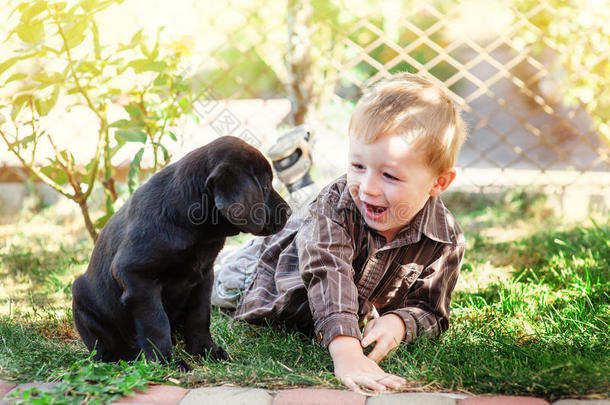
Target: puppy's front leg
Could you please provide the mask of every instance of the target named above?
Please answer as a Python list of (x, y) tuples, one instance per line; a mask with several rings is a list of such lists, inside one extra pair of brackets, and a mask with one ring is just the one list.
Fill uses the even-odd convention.
[[(139, 272), (139, 267), (122, 266), (118, 265), (113, 267), (112, 274), (123, 290), (121, 301), (126, 311), (130, 314), (135, 326), (137, 344), (144, 353), (146, 359), (167, 362), (172, 361), (173, 353), (170, 323), (162, 303), (162, 289), (160, 283), (148, 274), (146, 278), (143, 273)], [(175, 359), (177, 367), (184, 371), (189, 371), (189, 367), (182, 359)]]
[(192, 355), (196, 355), (213, 360), (229, 360), (229, 356), (223, 348), (215, 344), (211, 337), (210, 331), (211, 307), (210, 300), (213, 282), (213, 268), (208, 268), (203, 271), (203, 280), (196, 287), (192, 289), (187, 308), (184, 332), (186, 351)]

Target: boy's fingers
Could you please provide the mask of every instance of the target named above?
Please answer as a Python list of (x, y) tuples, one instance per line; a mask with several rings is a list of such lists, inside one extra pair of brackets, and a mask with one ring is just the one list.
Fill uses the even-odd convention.
[(372, 329), (367, 332), (366, 329), (363, 338), (361, 342), (362, 347), (366, 347), (372, 343), (378, 340), (380, 334), (378, 330)]
[(397, 389), (406, 384), (406, 380), (404, 378), (394, 375), (390, 375), (384, 379), (385, 383), (385, 385), (393, 389)]
[(378, 343), (373, 350), (367, 355), (368, 358), (374, 361), (379, 364), (383, 359), (385, 357), (385, 353), (382, 349)]
[(361, 391), (358, 385), (358, 384), (355, 383), (353, 379), (349, 377), (346, 377), (342, 379), (342, 381), (347, 387), (353, 391), (358, 392), (360, 392)]
[(406, 384), (406, 381), (400, 377), (391, 374), (387, 374), (378, 378), (370, 377), (366, 377), (361, 384), (366, 386), (371, 389), (378, 391), (389, 389), (397, 389), (402, 385)]
[(386, 374), (378, 376), (368, 375), (355, 375), (347, 377), (343, 377), (341, 380), (348, 388), (357, 393), (364, 395), (371, 395), (369, 393), (362, 391), (361, 387), (376, 391), (383, 391), (387, 389), (399, 389), (401, 386), (406, 384), (406, 380), (404, 378), (391, 374)]
[(378, 339), (374, 348), (368, 355), (369, 358), (379, 364), (388, 354), (391, 348), (391, 347), (388, 343), (387, 339)]
[(374, 326), (376, 322), (376, 319), (371, 319), (373, 320), (368, 321), (365, 326), (364, 329), (364, 335), (367, 335)]
[(378, 381), (381, 381), (369, 376), (359, 376), (356, 380), (356, 382), (360, 385), (372, 390), (377, 391), (382, 391), (386, 390), (386, 386)]
[(384, 385), (379, 383), (374, 379), (370, 377), (363, 375), (356, 375), (358, 376), (345, 377), (340, 380), (348, 387), (348, 388), (357, 393), (364, 395), (371, 395), (361, 390), (361, 386), (362, 386), (368, 389), (378, 391), (386, 389)]

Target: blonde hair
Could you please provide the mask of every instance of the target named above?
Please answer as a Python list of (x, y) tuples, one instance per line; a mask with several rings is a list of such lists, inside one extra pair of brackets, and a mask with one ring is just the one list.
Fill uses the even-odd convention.
[(370, 87), (357, 104), (350, 120), (349, 134), (369, 144), (386, 135), (400, 135), (409, 143), (415, 142), (415, 147), (423, 152), (427, 163), (437, 174), (454, 166), (460, 149), (466, 138), (465, 126), (455, 105), (445, 91), (426, 78), (416, 74), (402, 73), (380, 81)]

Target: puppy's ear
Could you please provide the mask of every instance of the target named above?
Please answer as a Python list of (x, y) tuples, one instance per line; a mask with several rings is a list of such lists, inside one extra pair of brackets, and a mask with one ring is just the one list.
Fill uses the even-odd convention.
[(263, 194), (262, 188), (255, 178), (245, 171), (239, 169), (234, 166), (223, 165), (214, 169), (213, 173), (209, 176), (206, 185), (213, 195), (214, 203), (219, 212), (232, 224), (244, 232), (252, 233), (256, 234), (261, 232), (265, 224), (265, 214)]

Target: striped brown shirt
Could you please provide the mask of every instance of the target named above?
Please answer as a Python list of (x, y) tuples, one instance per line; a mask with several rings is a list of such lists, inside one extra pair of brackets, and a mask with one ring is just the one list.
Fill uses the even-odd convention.
[(235, 318), (255, 322), (271, 321), (287, 323), (303, 330), (313, 330), (324, 348), (338, 335), (347, 335), (361, 339), (360, 327), (364, 320), (389, 313), (397, 314), (404, 320), (406, 327), (405, 341), (411, 341), (422, 335), (436, 335), (448, 328), (450, 297), (456, 283), (465, 248), (465, 239), (459, 226), (439, 197), (431, 197), (419, 213), (390, 242), (366, 225), (350, 195), (345, 174), (324, 188), (310, 205), (306, 217), (291, 217), (283, 230), (276, 234), (255, 240), (248, 249), (255, 250), (260, 259), (257, 263), (253, 278), (237, 307)]

